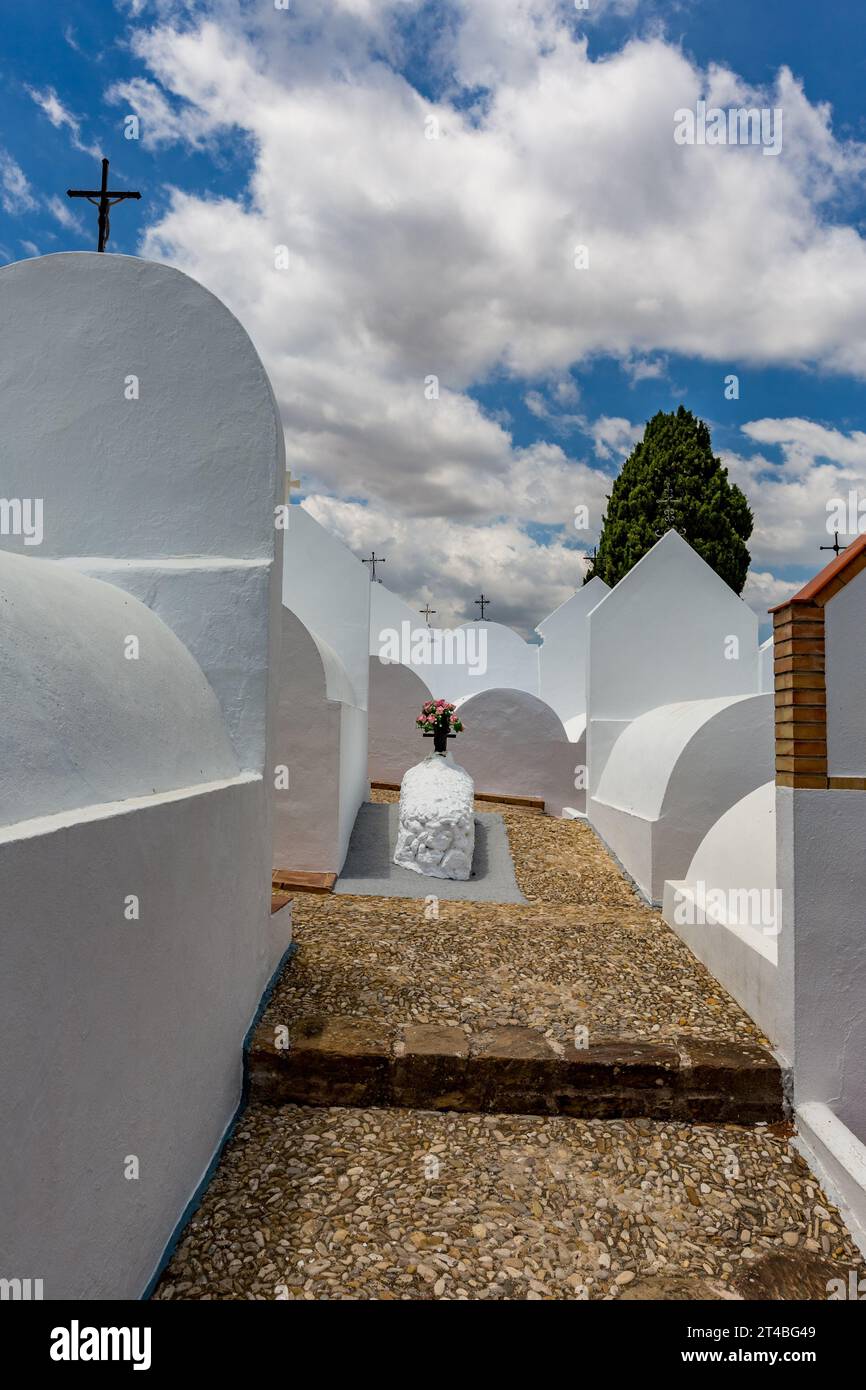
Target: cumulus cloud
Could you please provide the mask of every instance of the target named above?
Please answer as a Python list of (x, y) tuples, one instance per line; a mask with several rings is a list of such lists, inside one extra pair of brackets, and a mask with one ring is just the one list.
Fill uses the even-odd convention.
[[(271, 374), (285, 421), (289, 462), (331, 517), (379, 548), (381, 537), (365, 529), (377, 515), (396, 547), (420, 554), (444, 528), (454, 546), (441, 582), (456, 585), (460, 554), (501, 566), (502, 599), (532, 627), (561, 586), (551, 565), (574, 581), (571, 518), (581, 502), (599, 519), (612, 471), (640, 433), (630, 420), (582, 411), (568, 369), (601, 353), (616, 356), (633, 382), (664, 375), (667, 353), (742, 364), (807, 364), (866, 375), (866, 245), (856, 228), (826, 216), (827, 203), (864, 174), (864, 147), (834, 135), (829, 107), (813, 104), (785, 67), (767, 90), (755, 92), (723, 65), (702, 70), (676, 45), (650, 34), (594, 62), (573, 7), (549, 0), (460, 0), (444, 11), (434, 34), (424, 31), (426, 10), (410, 0), (343, 0), (330, 6), (295, 0), (288, 13), (221, 2), (210, 17), (190, 19), (184, 7), (162, 6), (162, 19), (133, 33), (132, 45), (146, 72), (108, 93), (141, 112), (145, 141), (200, 148), (230, 132), (247, 136), (254, 159), (250, 185), (235, 201), (171, 190), (168, 210), (146, 233), (144, 253), (179, 265), (221, 295), (248, 328)], [(749, 147), (681, 147), (673, 140), (674, 112), (702, 98), (783, 106), (785, 147), (774, 160)], [(775, 564), (806, 534), (808, 504), (822, 484), (760, 459), (732, 458), (755, 505), (760, 552)], [(495, 375), (509, 381), (554, 434), (583, 429), (594, 451), (592, 466), (556, 444), (519, 448), (504, 417), (487, 414), (470, 392)], [(412, 56), (409, 16), (421, 27), (434, 98), (416, 89), (395, 64)], [(585, 245), (589, 264), (579, 265), (575, 247)]]

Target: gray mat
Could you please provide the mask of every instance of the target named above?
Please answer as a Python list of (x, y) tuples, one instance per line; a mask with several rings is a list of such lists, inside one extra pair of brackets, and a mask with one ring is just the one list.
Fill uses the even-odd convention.
[(417, 874), (392, 863), (399, 822), (399, 806), (394, 803), (366, 803), (360, 808), (353, 830), (345, 865), (333, 891), (338, 894), (417, 898), (434, 895), (441, 899), (514, 903), (526, 902), (516, 883), (504, 822), (498, 813), (475, 813), (475, 845), (472, 877), (466, 881), (439, 879)]

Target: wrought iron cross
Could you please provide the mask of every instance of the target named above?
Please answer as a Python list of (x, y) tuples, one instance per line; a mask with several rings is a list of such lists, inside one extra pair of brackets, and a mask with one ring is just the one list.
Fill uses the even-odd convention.
[(674, 527), (677, 519), (674, 510), (674, 505), (681, 500), (671, 494), (671, 486), (670, 479), (666, 477), (662, 495), (660, 500), (662, 509), (661, 518), (663, 526), (667, 529)]
[[(361, 560), (363, 564), (371, 566), (371, 582), (376, 582), (376, 565), (386, 563), (385, 557), (377, 557), (373, 549), (370, 559)], [(381, 583), (383, 581), (377, 581)]]
[(429, 606), (427, 603), (424, 610), (418, 610), (425, 617), (428, 627), (430, 626), (429, 622), (429, 618), (431, 614), (435, 614), (438, 610), (432, 610)]
[(139, 200), (142, 194), (138, 191), (120, 191), (108, 189), (108, 178), (109, 160), (103, 157), (101, 187), (95, 190), (67, 189), (67, 196), (71, 198), (85, 198), (98, 208), (98, 252), (104, 252), (109, 238), (109, 211), (111, 207), (127, 199)]
[[(476, 606), (481, 606), (481, 611), (480, 620), (484, 620), (485, 614), (485, 607), (491, 603), (490, 599), (484, 597), (483, 592), (479, 599), (475, 601)], [(477, 617), (475, 621), (479, 620)]]
[(823, 551), (825, 550), (829, 551), (832, 550), (838, 558), (839, 553), (840, 553), (848, 548), (847, 546), (840, 546), (838, 539), (839, 532), (834, 532), (834, 545), (819, 546), (819, 550)]

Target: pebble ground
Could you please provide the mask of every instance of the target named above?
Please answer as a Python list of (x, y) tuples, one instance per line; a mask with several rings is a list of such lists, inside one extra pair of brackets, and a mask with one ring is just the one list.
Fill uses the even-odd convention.
[[(389, 1110), (322, 1109), (254, 1104), (246, 1110), (203, 1199), (155, 1292), (156, 1299), (399, 1300), (435, 1299), (826, 1298), (829, 1279), (863, 1275), (862, 1262), (837, 1213), (792, 1147), (786, 1127), (693, 1126), (640, 1120), (602, 1121)], [(461, 1025), (469, 1031), (493, 1023), (525, 1023), (561, 1040), (583, 1023), (595, 1038), (660, 1038), (675, 1033), (760, 1042), (760, 1032), (629, 885), (587, 826), (484, 803), (481, 810), (501, 809), (526, 906), (440, 902), (437, 918), (424, 917), (424, 901), (295, 895), (293, 915), (299, 951), (277, 987), (265, 1017), (273, 1023), (316, 1012)]]
[(789, 1296), (807, 1296), (808, 1261), (820, 1266), (819, 1297), (832, 1276), (845, 1279), (862, 1264), (836, 1213), (784, 1136), (766, 1127), (692, 1126), (640, 1121), (585, 1121), (409, 1111), (251, 1107), (246, 1114), (155, 1295), (159, 1299), (362, 1300), (552, 1300), (617, 1298), (655, 1277), (662, 1290), (677, 1281), (690, 1297), (737, 1297), (745, 1276), (760, 1273), (765, 1257), (782, 1255), (790, 1267)]

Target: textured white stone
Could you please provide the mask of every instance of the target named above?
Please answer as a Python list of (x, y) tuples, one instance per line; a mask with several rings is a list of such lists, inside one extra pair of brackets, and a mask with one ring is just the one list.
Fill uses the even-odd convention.
[(408, 769), (401, 782), (400, 819), (394, 863), (421, 874), (443, 879), (466, 880), (470, 877), (474, 847), (474, 784), (469, 774), (448, 755), (431, 754), (422, 762)]

